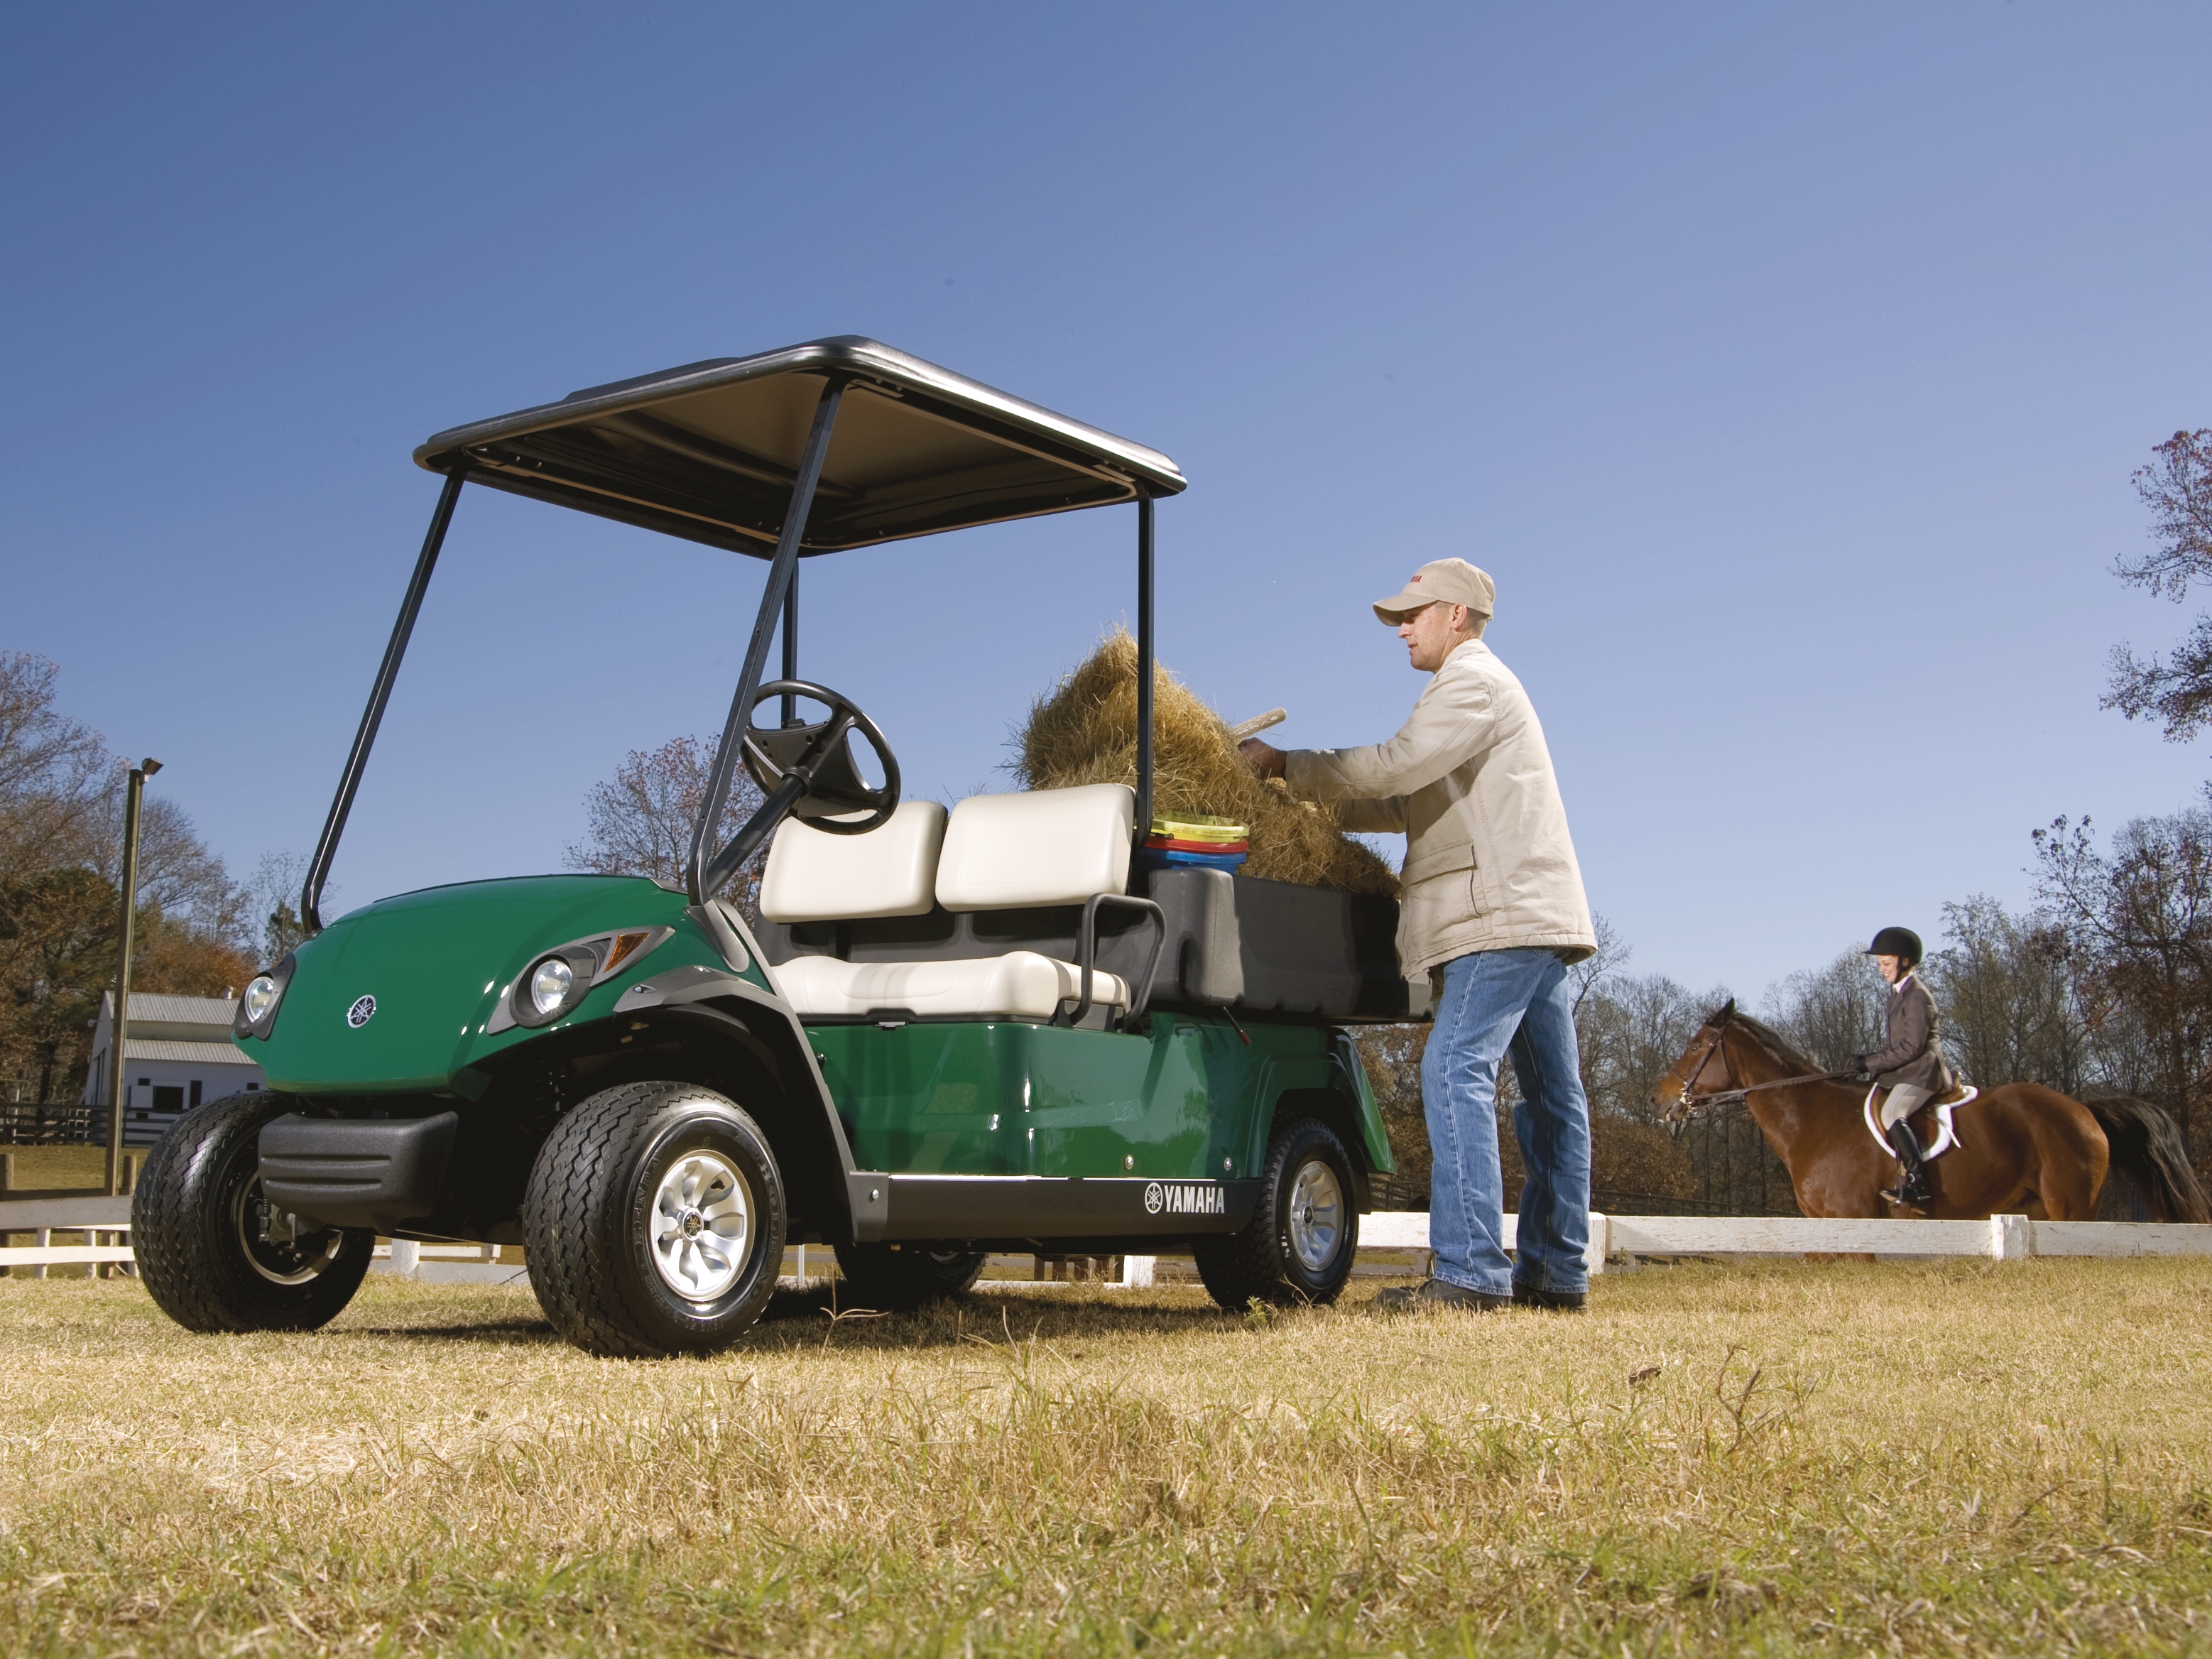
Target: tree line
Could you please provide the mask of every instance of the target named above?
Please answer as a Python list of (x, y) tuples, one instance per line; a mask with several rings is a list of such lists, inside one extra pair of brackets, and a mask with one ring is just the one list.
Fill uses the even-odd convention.
[[(120, 918), (119, 890), (125, 760), (112, 753), (99, 733), (63, 712), (57, 702), (57, 665), (29, 653), (0, 653), (0, 1102), (74, 1102), (82, 1091), (100, 994), (113, 988)], [(217, 997), (239, 992), (260, 963), (288, 949), (301, 932), (289, 893), (297, 889), (298, 860), (274, 856), (241, 884), (198, 836), (184, 810), (156, 788), (148, 790), (142, 813), (133, 989)]]
[[(2195, 804), (2169, 816), (2134, 820), (2101, 844), (2089, 823), (2059, 819), (2031, 839), (2033, 899), (2018, 911), (1984, 894), (1947, 904), (1922, 975), (1937, 1001), (1946, 1054), (1966, 1080), (1983, 1086), (2035, 1080), (2079, 1099), (2126, 1094), (2155, 1103), (2175, 1118), (2201, 1176), (2212, 1176), (2204, 1121), (2212, 1091), (2212, 808)], [(1795, 1213), (1784, 1174), (1739, 1107), (1688, 1133), (1670, 1123), (1653, 1093), (1708, 1015), (1731, 997), (1725, 985), (1696, 991), (1666, 975), (1626, 972), (1628, 951), (1601, 921), (1600, 954), (1577, 969), (1577, 1026), (1594, 1131), (1594, 1184), (1601, 1206), (1655, 1205), (1745, 1212)], [(1881, 1042), (1887, 988), (1856, 940), (1825, 964), (1790, 974), (1760, 998), (1756, 1012), (1822, 1066), (1837, 1069)], [(1421, 1118), (1419, 1061), (1425, 1026), (1370, 1028), (1358, 1037), (1402, 1170), (1392, 1199), (1418, 1206), (1426, 1200), (1427, 1146)], [(1509, 1070), (1501, 1080), (1500, 1126), (1510, 1194), (1521, 1177), (1509, 1116), (1516, 1090)]]

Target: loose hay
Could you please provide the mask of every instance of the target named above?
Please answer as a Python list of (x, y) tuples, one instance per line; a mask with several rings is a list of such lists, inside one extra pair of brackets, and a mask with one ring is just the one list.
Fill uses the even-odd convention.
[[(1396, 896), (1398, 879), (1381, 858), (1342, 832), (1332, 807), (1294, 800), (1281, 782), (1261, 781), (1241, 758), (1225, 722), (1164, 667), (1155, 664), (1155, 813), (1202, 813), (1231, 818), (1250, 826), (1250, 854), (1243, 872), (1251, 876), (1350, 892)], [(1136, 783), (1136, 644), (1126, 630), (1116, 628), (1084, 663), (1034, 704), (1020, 738), (1017, 772), (1024, 787), (1042, 790), (1102, 782)]]

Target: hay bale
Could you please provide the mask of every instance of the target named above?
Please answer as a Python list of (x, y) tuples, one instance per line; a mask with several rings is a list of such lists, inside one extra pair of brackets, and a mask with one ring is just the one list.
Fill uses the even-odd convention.
[[(1156, 663), (1154, 812), (1203, 813), (1230, 818), (1250, 826), (1250, 853), (1243, 872), (1252, 876), (1356, 893), (1397, 896), (1397, 877), (1370, 848), (1344, 835), (1330, 806), (1294, 800), (1280, 781), (1260, 780), (1242, 759), (1224, 721), (1192, 691)], [(1024, 787), (1041, 790), (1100, 782), (1135, 784), (1136, 645), (1126, 630), (1116, 628), (1090, 658), (1035, 703), (1019, 737), (1016, 771)]]

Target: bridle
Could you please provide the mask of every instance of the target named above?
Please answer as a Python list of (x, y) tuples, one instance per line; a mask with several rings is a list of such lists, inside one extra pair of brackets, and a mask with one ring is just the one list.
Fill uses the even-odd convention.
[(1713, 1034), (1693, 1065), (1684, 1073), (1684, 1079), (1676, 1101), (1674, 1116), (1685, 1121), (1695, 1113), (1727, 1103), (1746, 1099), (1752, 1092), (1812, 1083), (1834, 1081), (1858, 1075), (1850, 1072), (1834, 1072), (1780, 1079), (1729, 1090), (1695, 1094), (1692, 1086), (1716, 1052), (1722, 1050), (1727, 1028), (1724, 1021), (1714, 1026)]

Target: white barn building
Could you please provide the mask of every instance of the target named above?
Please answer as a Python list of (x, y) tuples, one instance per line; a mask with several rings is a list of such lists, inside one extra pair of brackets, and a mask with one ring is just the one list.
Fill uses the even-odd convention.
[[(124, 1144), (132, 1146), (151, 1146), (186, 1109), (225, 1096), (263, 1087), (263, 1074), (231, 1041), (231, 1025), (238, 1006), (236, 1000), (132, 992), (125, 1055)], [(103, 994), (82, 1103), (91, 1107), (98, 1139), (106, 1137), (109, 1055), (113, 1036), (113, 993)]]

